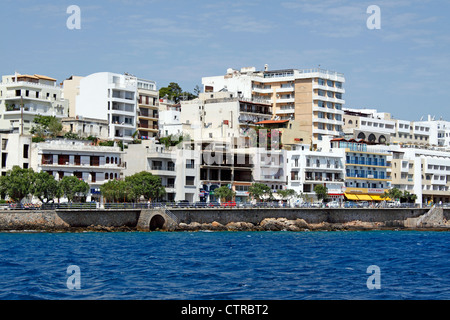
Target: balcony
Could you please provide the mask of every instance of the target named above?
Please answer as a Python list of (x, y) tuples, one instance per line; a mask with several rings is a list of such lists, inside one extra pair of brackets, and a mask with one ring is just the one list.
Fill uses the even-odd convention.
[(241, 104), (240, 107), (240, 112), (251, 113), (267, 115), (272, 115), (272, 108), (268, 106), (255, 105), (251, 104)]
[(348, 172), (346, 177), (352, 179), (364, 179), (383, 180), (391, 180), (386, 175), (377, 173), (368, 174), (365, 172), (361, 172), (357, 173), (352, 171), (352, 172), (349, 173)]
[(387, 163), (384, 161), (380, 161), (368, 159), (360, 159), (358, 160), (348, 160), (346, 161), (346, 165), (359, 165), (370, 166), (387, 167)]
[(285, 103), (294, 103), (295, 101), (295, 97), (279, 97), (281, 98), (277, 98), (275, 102), (276, 104)]
[(290, 85), (288, 86), (282, 86), (276, 89), (276, 92), (279, 93), (291, 92), (295, 90), (295, 86), (294, 85)]

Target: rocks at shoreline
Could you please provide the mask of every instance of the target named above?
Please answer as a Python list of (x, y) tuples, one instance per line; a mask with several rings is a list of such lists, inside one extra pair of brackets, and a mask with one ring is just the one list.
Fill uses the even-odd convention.
[(231, 222), (225, 225), (215, 221), (211, 223), (204, 223), (192, 222), (188, 224), (186, 223), (179, 223), (175, 231), (301, 231), (324, 230), (370, 230), (380, 228), (384, 226), (383, 223), (377, 222), (369, 222), (353, 221), (346, 223), (333, 223), (323, 222), (314, 224), (312, 223), (308, 223), (303, 219), (290, 220), (285, 218), (266, 218), (256, 225), (249, 222)]

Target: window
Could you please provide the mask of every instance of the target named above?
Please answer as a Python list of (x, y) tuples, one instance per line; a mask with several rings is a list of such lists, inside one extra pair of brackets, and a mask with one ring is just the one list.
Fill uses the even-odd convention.
[(23, 147), (23, 158), (28, 159), (29, 155), (29, 146), (28, 144), (24, 144)]
[(195, 177), (191, 176), (186, 176), (186, 183), (184, 183), (188, 186), (192, 186), (194, 185)]
[(188, 159), (186, 162), (186, 168), (193, 169), (195, 165), (195, 160), (192, 159)]

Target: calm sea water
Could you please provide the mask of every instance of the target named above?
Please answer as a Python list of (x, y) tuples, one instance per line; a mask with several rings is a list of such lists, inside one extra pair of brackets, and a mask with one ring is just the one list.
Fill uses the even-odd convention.
[[(99, 299), (198, 300), (249, 299), (288, 300), (311, 299), (450, 299), (450, 232), (368, 231), (362, 232), (162, 232), (144, 233), (137, 232), (123, 233), (0, 233), (0, 299)], [(80, 289), (67, 289), (68, 274), (67, 269), (71, 264), (80, 267)], [(380, 289), (368, 290), (367, 280), (370, 276), (366, 269), (372, 265), (378, 266), (380, 271)]]

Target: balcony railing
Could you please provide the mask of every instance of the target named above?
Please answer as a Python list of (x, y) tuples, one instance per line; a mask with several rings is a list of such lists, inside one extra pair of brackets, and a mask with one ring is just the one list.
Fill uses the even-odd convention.
[(361, 165), (381, 166), (387, 166), (386, 162), (384, 161), (375, 161), (361, 159), (359, 160), (348, 160), (347, 159), (346, 164)]

